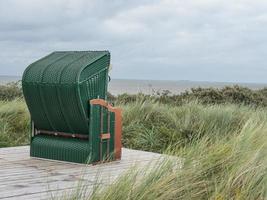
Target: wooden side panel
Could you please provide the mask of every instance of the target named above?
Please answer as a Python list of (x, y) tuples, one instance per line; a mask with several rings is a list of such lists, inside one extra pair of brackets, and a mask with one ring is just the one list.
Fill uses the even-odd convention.
[(94, 100), (90, 100), (90, 104), (93, 105), (98, 105), (107, 108), (109, 112), (111, 112), (115, 113), (115, 129), (114, 150), (115, 159), (117, 160), (121, 159), (121, 155), (122, 143), (121, 141), (122, 137), (122, 110), (119, 108), (114, 107), (111, 105), (106, 101), (102, 99), (92, 99)]
[(117, 108), (114, 109), (115, 113), (115, 159), (118, 160), (116, 159), (121, 159), (121, 151), (122, 145), (121, 141), (122, 133), (122, 113), (121, 109)]

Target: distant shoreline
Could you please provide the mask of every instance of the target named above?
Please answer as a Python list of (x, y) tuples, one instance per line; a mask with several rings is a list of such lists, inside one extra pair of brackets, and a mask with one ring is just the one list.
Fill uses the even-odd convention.
[[(136, 80), (130, 79), (132, 80), (122, 79), (111, 79), (109, 86), (109, 91), (114, 95), (123, 94), (121, 93), (135, 94), (139, 92), (147, 94), (151, 94), (158, 91), (161, 92), (164, 90), (168, 90), (174, 94), (178, 94), (192, 88), (202, 87), (205, 88), (211, 87), (216, 88), (221, 88), (225, 86), (239, 85), (245, 87), (252, 89), (259, 89), (267, 87), (267, 83), (250, 83), (220, 82), (198, 81), (180, 80), (176, 81), (172, 80)], [(5, 84), (11, 82), (15, 82), (21, 80), (21, 76), (0, 76), (0, 84)]]

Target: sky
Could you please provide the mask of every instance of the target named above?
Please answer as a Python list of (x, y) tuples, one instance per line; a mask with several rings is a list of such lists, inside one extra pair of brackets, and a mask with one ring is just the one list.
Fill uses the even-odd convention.
[(130, 79), (181, 80), (206, 81), (239, 82), (258, 82), (267, 83), (267, 0), (261, 0), (142, 0), (138, 1), (132, 0), (64, 0), (0, 0), (0, 75), (13, 75), (20, 76), (28, 65), (38, 59), (54, 51), (63, 50), (109, 50), (111, 54), (112, 69), (111, 78)]

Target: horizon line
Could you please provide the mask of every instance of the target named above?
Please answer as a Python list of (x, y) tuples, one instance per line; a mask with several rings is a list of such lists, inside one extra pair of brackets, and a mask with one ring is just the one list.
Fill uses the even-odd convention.
[[(258, 82), (250, 81), (246, 82), (242, 81), (221, 81), (197, 80), (192, 80), (182, 79), (178, 80), (170, 79), (146, 79), (130, 78), (131, 79), (123, 78), (111, 78), (111, 80), (113, 79), (118, 80), (122, 80), (145, 81), (161, 81), (178, 82), (194, 82), (217, 83), (221, 83), (238, 84), (267, 84), (267, 82)], [(0, 75), (0, 77), (15, 77), (20, 78), (23, 76), (15, 75)]]

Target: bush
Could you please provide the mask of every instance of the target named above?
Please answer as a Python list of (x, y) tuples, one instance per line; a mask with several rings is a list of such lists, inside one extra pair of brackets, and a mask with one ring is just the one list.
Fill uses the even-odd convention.
[(201, 88), (191, 89), (191, 92), (186, 92), (181, 94), (182, 99), (193, 100), (197, 99), (200, 102), (206, 104), (220, 104), (225, 103), (240, 104), (258, 106), (267, 106), (267, 95), (264, 94), (263, 90), (254, 90), (236, 85), (232, 87), (227, 86), (221, 89), (211, 88)]
[(8, 101), (13, 100), (17, 98), (22, 98), (23, 96), (21, 85), (21, 83), (20, 81), (18, 82), (9, 83), (5, 85), (0, 85), (0, 101)]
[(161, 93), (157, 93), (150, 95), (141, 94), (141, 93), (134, 95), (123, 94), (119, 95), (115, 99), (113, 96), (113, 101), (117, 104), (125, 104), (134, 102), (138, 100), (153, 100), (157, 102), (165, 104), (178, 105), (182, 105), (189, 102), (196, 101), (200, 103), (205, 105), (226, 104), (238, 104), (249, 105), (257, 107), (259, 106), (263, 107), (267, 107), (267, 88), (259, 90), (252, 90), (248, 88), (236, 85), (234, 86), (227, 86), (221, 89), (215, 88), (193, 88), (189, 91), (185, 91), (178, 95), (172, 95), (169, 91), (165, 91)]

